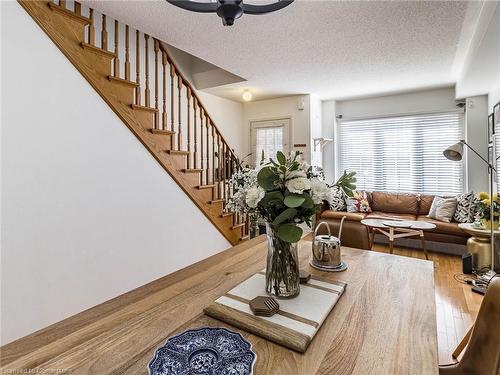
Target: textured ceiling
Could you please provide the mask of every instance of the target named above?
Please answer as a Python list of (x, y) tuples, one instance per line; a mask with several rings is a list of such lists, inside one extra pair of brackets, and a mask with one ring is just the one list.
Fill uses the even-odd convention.
[(246, 79), (246, 82), (209, 89), (208, 92), (240, 101), (243, 88), (251, 90), (257, 99), (286, 95), (313, 93), (324, 99), (354, 97), (449, 85), (455, 83), (457, 73), (455, 57), (469, 3), (457, 1), (402, 1), (390, 2), (368, 1), (364, 2), (297, 0), (290, 6), (278, 12), (259, 16), (245, 15), (231, 27), (223, 27), (219, 18), (214, 14), (201, 14), (181, 10), (162, 0), (146, 1), (84, 1), (89, 5), (107, 14), (142, 30), (168, 43)]

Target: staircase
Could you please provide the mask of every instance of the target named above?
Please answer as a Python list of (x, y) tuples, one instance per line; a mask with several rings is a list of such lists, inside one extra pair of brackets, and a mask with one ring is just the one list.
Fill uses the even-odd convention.
[(248, 238), (248, 222), (245, 216), (225, 211), (225, 205), (233, 192), (228, 180), (236, 169), (236, 157), (191, 85), (176, 66), (162, 42), (79, 3), (62, 0), (56, 2), (19, 0), (19, 2), (116, 114), (197, 206), (232, 245)]

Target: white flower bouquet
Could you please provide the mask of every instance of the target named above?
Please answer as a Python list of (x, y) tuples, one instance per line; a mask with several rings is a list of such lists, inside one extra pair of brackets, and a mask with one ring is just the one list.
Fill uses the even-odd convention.
[(299, 274), (296, 244), (301, 238), (303, 231), (299, 224), (306, 222), (310, 227), (312, 217), (316, 214), (319, 204), (324, 201), (332, 201), (332, 189), (314, 173), (308, 165), (302, 161), (300, 152), (296, 152), (287, 158), (281, 151), (276, 154), (276, 161), (272, 159), (267, 163), (263, 163), (254, 169), (245, 169), (234, 175), (232, 181), (234, 192), (228, 203), (227, 208), (233, 212), (242, 214), (249, 213), (255, 214), (266, 221), (269, 249), (266, 283), (268, 293), (281, 297), (292, 297), (297, 295), (299, 291)]

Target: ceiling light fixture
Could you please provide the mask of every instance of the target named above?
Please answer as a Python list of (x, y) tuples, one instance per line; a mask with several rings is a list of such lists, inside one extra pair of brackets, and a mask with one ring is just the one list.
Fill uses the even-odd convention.
[(260, 5), (246, 4), (241, 0), (217, 0), (213, 2), (202, 2), (187, 0), (166, 0), (171, 4), (183, 9), (203, 13), (216, 13), (222, 20), (224, 26), (232, 26), (235, 20), (239, 18), (244, 14), (253, 14), (255, 15), (273, 12), (281, 9), (291, 4), (295, 0), (279, 0), (276, 2), (269, 4)]
[(248, 101), (247, 102), (252, 100), (252, 93), (249, 91), (245, 91), (247, 90), (243, 91), (242, 97), (244, 101)]

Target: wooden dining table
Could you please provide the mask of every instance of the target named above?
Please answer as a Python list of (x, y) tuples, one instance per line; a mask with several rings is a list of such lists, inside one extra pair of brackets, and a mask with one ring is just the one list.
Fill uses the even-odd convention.
[(267, 246), (264, 235), (236, 246), (60, 323), (33, 337), (28, 336), (2, 353), (2, 368), (66, 369), (72, 374), (148, 374), (147, 366), (157, 349), (171, 336), (190, 328), (205, 327), (224, 327), (239, 332), (250, 342), (257, 356), (253, 374), (287, 375), (302, 374), (367, 374), (429, 375), (438, 374), (438, 357), (433, 262), (371, 251), (342, 247), (342, 260), (349, 264), (346, 271), (335, 273), (323, 272), (310, 267), (311, 241), (303, 240), (299, 243), (300, 266), (317, 277), (347, 282), (347, 288), (304, 354), (299, 353), (204, 315), (203, 309), (236, 285), (265, 267)]

